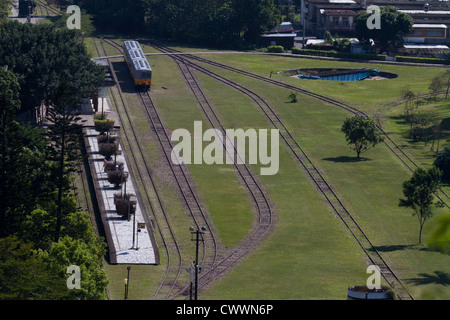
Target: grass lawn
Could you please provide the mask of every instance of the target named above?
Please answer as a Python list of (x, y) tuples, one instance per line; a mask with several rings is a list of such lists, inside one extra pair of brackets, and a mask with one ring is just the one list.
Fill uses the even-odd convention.
[[(308, 97), (299, 95), (299, 103), (288, 103), (290, 91), (233, 73), (207, 66), (213, 70), (260, 93), (278, 112), (293, 135), (321, 170), (382, 255), (411, 291), (416, 298), (450, 298), (448, 287), (450, 257), (427, 249), (426, 245), (417, 246), (418, 222), (408, 209), (398, 207), (398, 199), (402, 196), (401, 185), (411, 174), (383, 144), (363, 154), (364, 161), (353, 161), (355, 156), (346, 144), (340, 128), (348, 114), (341, 110)], [(280, 145), (280, 169), (277, 175), (260, 177), (273, 202), (277, 215), (276, 229), (261, 246), (223, 279), (212, 284), (209, 290), (202, 291), (200, 299), (346, 299), (347, 286), (364, 284), (367, 278), (365, 255), (349, 233), (333, 214), (285, 147)], [(223, 246), (233, 247), (248, 233), (253, 221), (253, 214), (247, 192), (239, 183), (231, 166), (191, 165), (190, 170), (200, 195), (207, 207)], [(349, 82), (313, 81), (293, 79), (278, 75), (273, 76), (291, 84), (344, 101), (369, 113), (375, 113), (382, 104), (399, 97), (400, 90), (407, 85), (415, 92), (426, 92), (431, 79), (441, 71), (437, 68), (428, 68), (382, 65), (380, 70), (400, 74), (395, 80)], [(152, 96), (165, 123), (170, 130), (185, 128), (192, 131), (194, 120), (203, 120), (203, 130), (209, 127), (191, 92), (187, 89), (177, 67), (168, 56), (150, 56), (149, 61), (154, 71)], [(249, 98), (204, 76), (198, 75), (206, 92), (213, 103), (226, 128), (271, 128), (263, 114)], [(379, 67), (375, 65), (257, 55), (218, 54), (205, 57), (233, 66), (268, 76), (270, 72), (306, 67)], [(139, 291), (134, 293), (134, 298), (147, 299), (164, 272), (164, 263), (160, 266), (133, 268)], [(407, 146), (404, 124), (397, 120), (402, 108), (389, 110), (383, 123), (396, 140)], [(114, 299), (120, 299), (127, 266), (107, 266), (108, 277), (114, 281)], [(156, 158), (153, 141), (144, 138), (148, 129), (139, 110), (133, 110), (137, 128), (146, 142), (148, 155)], [(174, 213), (178, 234), (182, 237), (189, 236), (187, 221)], [(407, 148), (422, 164), (429, 164), (432, 158), (411, 145)], [(434, 217), (425, 227), (424, 235), (425, 240), (433, 228)], [(446, 114), (448, 106), (430, 105)], [(165, 194), (170, 201), (170, 185)], [(152, 52), (150, 48), (144, 46), (145, 52)], [(189, 256), (192, 249), (184, 248)], [(437, 218), (444, 210), (436, 211)], [(255, 172), (259, 174), (258, 166), (254, 166)]]
[[(364, 280), (366, 268), (362, 253), (337, 220), (329, 211), (322, 199), (288, 152), (281, 146), (280, 153), (280, 172), (273, 176), (262, 176), (261, 178), (272, 199), (278, 216), (275, 230), (262, 247), (249, 257), (223, 280), (213, 284), (211, 289), (202, 294), (202, 299), (345, 299), (347, 286)], [(270, 128), (266, 120), (246, 96), (247, 104), (235, 103), (233, 96), (237, 94), (229, 88), (220, 86), (203, 76), (199, 76), (208, 95), (216, 106), (217, 111), (227, 128)], [(259, 172), (256, 165), (255, 172)]]
[(380, 66), (380, 71), (388, 72), (398, 74), (399, 78), (388, 80), (366, 81), (351, 82), (339, 81), (316, 81), (295, 79), (280, 75), (273, 75), (274, 79), (281, 80), (287, 83), (298, 86), (311, 91), (331, 97), (359, 108), (364, 111), (368, 112), (377, 110), (379, 106), (390, 100), (398, 98), (402, 88), (408, 87), (415, 93), (428, 92), (428, 87), (431, 79), (442, 72), (441, 68), (431, 67), (418, 67), (378, 64), (376, 63), (361, 63), (294, 58), (253, 54), (219, 54), (217, 55), (202, 55), (202, 57), (220, 62), (231, 66), (241, 68), (268, 77), (272, 71), (275, 72), (300, 68), (372, 68), (376, 69)]
[[(348, 113), (303, 96), (299, 96), (299, 103), (288, 103), (288, 91), (249, 79), (243, 79), (237, 75), (221, 70), (222, 74), (252, 88), (269, 100), (272, 106), (276, 108), (296, 138), (312, 157), (341, 195), (350, 211), (354, 213), (361, 225), (382, 255), (400, 276), (417, 298), (448, 298), (450, 293), (446, 290), (448, 274), (449, 257), (429, 250), (424, 246), (417, 246), (418, 226), (416, 218), (411, 216), (410, 210), (398, 207), (398, 199), (402, 197), (401, 184), (410, 177), (410, 173), (390, 152), (385, 146), (381, 145), (365, 154), (366, 161), (356, 162), (352, 161), (355, 155), (346, 145), (340, 128)], [(422, 68), (402, 68), (407, 74), (418, 73), (418, 69), (423, 72), (422, 83), (417, 83), (415, 87), (426, 91), (428, 81), (437, 71), (433, 69), (430, 74), (426, 74)], [(345, 89), (338, 91), (339, 87), (330, 81), (320, 82), (322, 93), (333, 90), (335, 98), (350, 92), (359, 92)], [(275, 67), (269, 56), (268, 61), (264, 58), (254, 66), (263, 66), (267, 69)], [(367, 109), (376, 107), (379, 102), (366, 99), (367, 103), (358, 107)], [(396, 99), (395, 92), (399, 92), (400, 88), (390, 87), (388, 99)], [(433, 228), (434, 217), (426, 226), (424, 233), (428, 235)], [(384, 89), (372, 87), (378, 93), (373, 95), (384, 96)], [(251, 70), (248, 65), (243, 67), (238, 60), (233, 65)], [(255, 57), (241, 56), (245, 59), (255, 59)], [(436, 217), (445, 210), (437, 210)], [(367, 85), (378, 81), (367, 81)], [(403, 82), (397, 86), (404, 86)]]

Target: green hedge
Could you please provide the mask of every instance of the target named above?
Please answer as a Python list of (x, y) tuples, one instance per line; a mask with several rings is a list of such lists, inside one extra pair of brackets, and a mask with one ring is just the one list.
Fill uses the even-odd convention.
[[(368, 54), (357, 54), (341, 52), (333, 51), (318, 50), (304, 49), (292, 48), (292, 53), (295, 54), (310, 55), (328, 57), (346, 58), (353, 59), (376, 60), (385, 60), (386, 55)], [(412, 57), (402, 56), (397, 56), (395, 61), (402, 62), (420, 63), (439, 64), (445, 64), (450, 65), (450, 60), (431, 58)]]
[(343, 52), (339, 52), (332, 50), (333, 51), (316, 50), (304, 49), (292, 48), (292, 53), (295, 54), (310, 55), (328, 57), (347, 58), (352, 59), (375, 60), (380, 60), (384, 61), (386, 56), (387, 55), (371, 54), (358, 54)]
[(282, 46), (270, 46), (266, 49), (268, 49), (268, 52), (275, 53), (284, 53), (284, 47)]
[(450, 60), (439, 59), (435, 58), (428, 58), (416, 57), (400, 56), (396, 56), (396, 61), (401, 62), (423, 63), (434, 64), (450, 64)]

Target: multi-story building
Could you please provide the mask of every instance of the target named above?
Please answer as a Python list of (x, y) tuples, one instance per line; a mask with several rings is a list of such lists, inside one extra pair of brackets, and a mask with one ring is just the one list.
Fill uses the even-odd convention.
[(305, 28), (308, 33), (322, 38), (325, 31), (329, 31), (333, 34), (338, 34), (344, 36), (354, 36), (354, 20), (357, 15), (367, 10), (368, 5), (387, 6), (394, 6), (400, 11), (407, 13), (412, 17), (414, 24), (413, 31), (404, 37), (404, 42), (427, 43), (450, 43), (449, 33), (448, 28), (450, 28), (450, 0), (432, 0), (428, 1), (412, 0), (302, 0), (302, 21), (305, 22)]

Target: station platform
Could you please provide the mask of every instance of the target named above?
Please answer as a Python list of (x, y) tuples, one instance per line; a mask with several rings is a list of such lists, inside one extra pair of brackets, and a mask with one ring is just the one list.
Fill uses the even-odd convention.
[[(138, 190), (135, 185), (134, 178), (128, 168), (127, 162), (123, 152), (119, 152), (116, 161), (124, 163), (124, 171), (129, 173), (129, 177), (126, 185), (119, 189), (114, 188), (114, 186), (108, 182), (107, 174), (104, 170), (104, 158), (99, 152), (97, 139), (98, 133), (94, 128), (84, 127), (85, 139), (91, 173), (96, 191), (96, 195), (107, 240), (111, 264), (125, 264), (154, 265), (159, 264), (159, 255), (157, 245), (154, 236), (154, 231), (148, 215), (142, 203), (142, 200)], [(114, 202), (114, 194), (123, 192), (126, 186), (126, 193), (136, 194), (137, 200), (135, 217), (131, 216), (130, 220), (123, 218), (117, 214)], [(122, 150), (120, 146), (118, 150)]]
[(99, 111), (95, 112), (92, 99), (86, 99), (85, 103), (81, 104), (79, 112), (81, 113), (80, 116), (83, 121), (83, 127), (94, 128), (94, 118), (93, 116), (95, 113), (100, 114), (102, 113), (106, 114), (107, 118), (115, 121), (114, 125), (114, 129), (116, 130), (120, 129), (120, 122), (119, 118), (116, 113), (111, 106), (109, 98), (106, 98), (98, 98), (98, 110)]

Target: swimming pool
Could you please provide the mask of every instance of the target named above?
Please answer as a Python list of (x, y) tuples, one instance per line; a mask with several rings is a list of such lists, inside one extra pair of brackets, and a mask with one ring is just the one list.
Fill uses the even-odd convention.
[(301, 79), (317, 80), (340, 81), (359, 81), (365, 79), (369, 77), (377, 76), (379, 72), (379, 68), (375, 70), (376, 69), (366, 69), (360, 68), (362, 69), (346, 70), (336, 70), (333, 72), (325, 72), (321, 74), (313, 74), (308, 72), (304, 72), (300, 69), (296, 71), (298, 71), (298, 77)]

